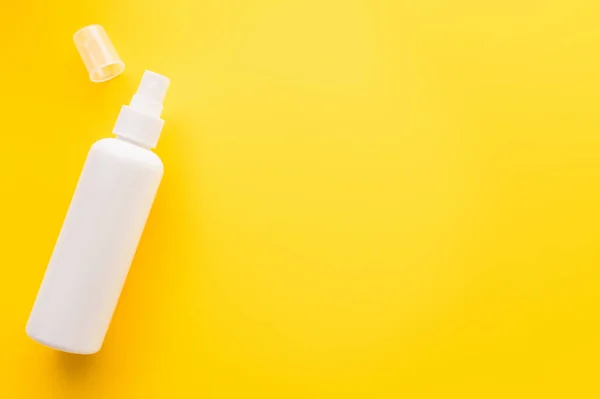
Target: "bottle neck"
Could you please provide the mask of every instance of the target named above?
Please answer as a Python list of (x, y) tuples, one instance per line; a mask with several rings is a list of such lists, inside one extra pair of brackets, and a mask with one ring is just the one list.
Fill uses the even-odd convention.
[(130, 138), (118, 135), (116, 135), (116, 139), (135, 145), (144, 149), (152, 151), (151, 150), (153, 149), (149, 146), (144, 144)]

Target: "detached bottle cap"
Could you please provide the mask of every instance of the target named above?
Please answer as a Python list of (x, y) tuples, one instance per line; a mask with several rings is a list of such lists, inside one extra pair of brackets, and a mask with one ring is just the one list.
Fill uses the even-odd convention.
[(160, 117), (163, 107), (163, 101), (167, 91), (170, 81), (167, 77), (161, 75), (150, 71), (145, 71), (138, 89), (129, 106), (125, 105), (122, 107), (113, 131), (117, 136), (123, 137), (150, 148), (155, 148), (157, 144), (164, 122)]
[(89, 25), (76, 32), (73, 38), (77, 49), (84, 63), (92, 82), (103, 82), (111, 79), (119, 75), (124, 70), (125, 66), (121, 60), (102, 26), (98, 25)]

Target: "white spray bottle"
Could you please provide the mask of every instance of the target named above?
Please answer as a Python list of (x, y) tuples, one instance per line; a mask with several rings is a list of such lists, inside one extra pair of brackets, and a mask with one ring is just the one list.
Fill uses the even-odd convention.
[(97, 352), (101, 347), (163, 174), (163, 164), (159, 157), (150, 150), (156, 146), (164, 122), (160, 117), (163, 102), (169, 83), (166, 77), (146, 70), (138, 89), (129, 106), (123, 106), (113, 131), (117, 137), (100, 140), (91, 147), (26, 328), (27, 334), (36, 341), (53, 348), (71, 353), (88, 354)]

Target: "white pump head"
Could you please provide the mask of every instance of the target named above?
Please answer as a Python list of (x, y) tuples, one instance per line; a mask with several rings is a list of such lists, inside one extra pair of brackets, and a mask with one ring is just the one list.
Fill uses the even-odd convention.
[(113, 130), (116, 135), (126, 138), (132, 141), (150, 148), (154, 148), (157, 144), (164, 122), (160, 117), (163, 107), (162, 103), (169, 85), (169, 79), (156, 73), (149, 71), (145, 71), (138, 89), (129, 106), (125, 105), (122, 108)]

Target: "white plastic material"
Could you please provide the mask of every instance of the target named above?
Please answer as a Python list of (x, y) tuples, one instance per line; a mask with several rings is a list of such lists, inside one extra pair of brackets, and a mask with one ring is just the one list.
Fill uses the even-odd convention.
[(156, 147), (164, 122), (160, 118), (163, 107), (162, 103), (169, 85), (169, 79), (163, 76), (150, 71), (146, 71), (143, 76), (137, 92), (133, 97), (129, 106), (125, 105), (122, 108), (113, 131), (117, 135), (122, 136), (142, 145), (152, 148)]
[[(26, 328), (27, 334), (36, 341), (55, 349), (78, 354), (89, 354), (97, 352), (101, 347), (163, 174), (163, 165), (158, 156), (148, 149), (142, 137), (149, 137), (145, 128), (154, 126), (140, 117), (141, 124), (133, 120), (128, 121), (126, 132), (122, 137), (103, 139), (94, 144), (89, 153)], [(147, 97), (162, 101), (166, 90), (164, 80), (160, 80), (160, 95), (149, 95), (145, 83), (156, 81), (147, 73), (138, 92), (144, 102)], [(156, 115), (158, 108), (157, 101), (149, 101), (149, 105), (133, 106), (138, 101), (132, 101), (133, 114), (153, 108), (146, 116), (156, 119), (149, 114)], [(152, 129), (154, 145), (158, 133)]]

